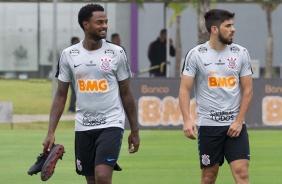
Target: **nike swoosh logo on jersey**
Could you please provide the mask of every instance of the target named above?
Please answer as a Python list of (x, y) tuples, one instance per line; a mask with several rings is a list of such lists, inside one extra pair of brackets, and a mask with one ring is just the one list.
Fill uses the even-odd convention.
[(74, 67), (77, 67), (83, 64), (82, 62), (81, 64), (75, 65), (74, 63)]
[(204, 63), (204, 66), (208, 66), (209, 65), (213, 63)]

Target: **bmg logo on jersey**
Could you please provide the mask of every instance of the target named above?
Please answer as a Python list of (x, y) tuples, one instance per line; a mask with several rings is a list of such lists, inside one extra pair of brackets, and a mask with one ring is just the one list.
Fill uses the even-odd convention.
[(236, 86), (237, 81), (236, 80), (235, 76), (228, 76), (230, 77), (222, 76), (209, 76), (208, 79), (208, 86), (211, 88), (234, 88), (232, 87)]
[(107, 92), (109, 87), (107, 80), (105, 79), (98, 80), (94, 79), (90, 80), (91, 79), (85, 80), (80, 79), (79, 81), (78, 79), (78, 88), (80, 92), (87, 92), (91, 93), (100, 92)]

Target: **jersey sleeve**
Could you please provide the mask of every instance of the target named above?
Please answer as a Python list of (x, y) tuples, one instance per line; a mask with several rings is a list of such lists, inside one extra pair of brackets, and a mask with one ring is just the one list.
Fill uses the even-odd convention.
[(244, 48), (243, 50), (242, 59), (242, 65), (240, 73), (240, 77), (247, 76), (247, 75), (251, 75), (253, 74), (252, 67), (250, 62), (251, 60), (248, 52), (247, 49)]
[(132, 73), (125, 53), (124, 50), (120, 50), (118, 65), (117, 70), (116, 76), (117, 74), (117, 80), (120, 81), (124, 80), (130, 77), (132, 77)]
[(186, 56), (184, 62), (182, 70), (182, 74), (185, 75), (193, 77), (197, 76), (196, 75), (197, 67), (197, 63), (195, 57), (195, 50), (190, 50)]
[(69, 64), (67, 60), (66, 53), (67, 52), (63, 51), (60, 58), (59, 63), (59, 73), (58, 78), (60, 81), (67, 82), (71, 82), (71, 69)]

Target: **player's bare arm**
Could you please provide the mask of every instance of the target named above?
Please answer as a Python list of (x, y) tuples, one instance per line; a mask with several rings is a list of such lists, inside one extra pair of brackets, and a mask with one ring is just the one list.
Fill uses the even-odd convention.
[(122, 81), (119, 81), (119, 87), (121, 100), (130, 124), (131, 130), (131, 132), (128, 138), (128, 149), (130, 153), (134, 153), (138, 151), (140, 143), (139, 132), (136, 107), (133, 96), (129, 83), (130, 83), (130, 78), (128, 78)]
[(252, 100), (253, 94), (253, 90), (252, 77), (253, 76), (249, 75), (240, 78), (240, 82), (242, 90), (242, 95), (241, 99), (239, 112), (237, 117), (235, 121), (231, 124), (229, 129), (227, 133), (227, 135), (231, 137), (238, 137), (242, 129), (242, 125), (246, 115), (249, 109)]
[(48, 133), (43, 144), (45, 148), (47, 145), (48, 147), (48, 151), (51, 150), (52, 147), (55, 141), (55, 137), (54, 135), (57, 125), (62, 114), (64, 110), (65, 104), (67, 99), (67, 95), (69, 87), (69, 83), (61, 82), (63, 81), (58, 80), (58, 86), (53, 102), (51, 109), (49, 120), (49, 126)]
[(182, 114), (184, 123), (183, 128), (183, 129), (185, 136), (191, 139), (196, 139), (195, 134), (197, 134), (197, 129), (196, 125), (190, 115), (190, 92), (193, 86), (194, 79), (195, 78), (183, 75), (182, 74), (181, 79), (179, 93), (179, 101), (180, 107)]

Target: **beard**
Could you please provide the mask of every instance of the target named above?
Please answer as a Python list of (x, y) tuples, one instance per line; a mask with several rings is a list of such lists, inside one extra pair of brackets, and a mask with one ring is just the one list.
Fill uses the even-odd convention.
[(228, 40), (228, 38), (224, 38), (221, 33), (220, 31), (218, 36), (219, 40), (221, 43), (229, 45), (233, 43), (233, 42), (232, 38), (231, 40)]

